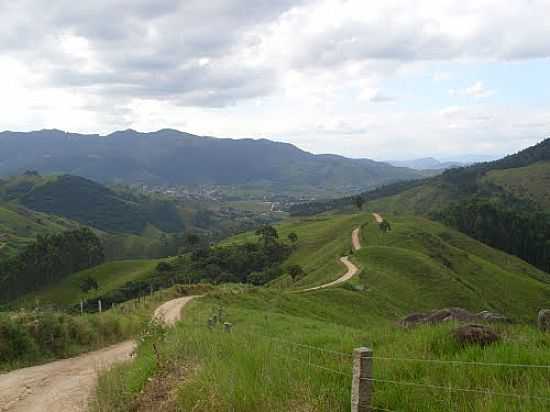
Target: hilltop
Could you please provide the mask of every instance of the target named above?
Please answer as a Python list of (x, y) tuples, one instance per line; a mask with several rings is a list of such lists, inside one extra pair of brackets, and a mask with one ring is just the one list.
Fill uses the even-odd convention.
[(27, 169), (32, 169), (44, 174), (61, 173), (81, 176), (101, 182), (195, 185), (213, 184), (229, 186), (238, 185), (257, 190), (259, 186), (267, 193), (292, 193), (296, 195), (335, 195), (356, 192), (397, 181), (415, 179), (423, 177), (421, 172), (367, 159), (350, 159), (334, 155), (314, 155), (289, 144), (262, 139), (222, 139), (198, 136), (169, 129), (165, 129), (150, 133), (142, 133), (132, 130), (118, 131), (106, 136), (67, 133), (57, 130), (45, 130), (26, 133), (0, 132), (0, 175), (18, 174)]

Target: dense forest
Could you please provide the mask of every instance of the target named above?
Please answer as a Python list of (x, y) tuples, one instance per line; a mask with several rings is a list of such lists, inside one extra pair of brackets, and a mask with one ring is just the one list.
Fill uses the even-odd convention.
[(18, 256), (0, 262), (0, 303), (15, 299), (27, 293), (53, 283), (72, 273), (101, 264), (104, 260), (104, 254), (102, 245), (98, 237), (90, 230), (85, 228), (52, 235), (38, 236), (36, 241), (27, 246)]
[(65, 175), (32, 185), (28, 180), (22, 180), (20, 184), (10, 186), (6, 192), (9, 200), (17, 195), (16, 199), (30, 209), (60, 216), (109, 232), (128, 233), (140, 234), (150, 224), (165, 232), (175, 232), (183, 230), (183, 223), (176, 206), (173, 202), (136, 195), (129, 192), (116, 192), (96, 182), (76, 176)]
[(480, 199), (472, 199), (458, 204), (433, 215), (435, 218), (489, 245), (515, 255), (543, 270), (550, 272), (550, 215), (543, 212), (530, 211), (511, 208), (497, 202)]

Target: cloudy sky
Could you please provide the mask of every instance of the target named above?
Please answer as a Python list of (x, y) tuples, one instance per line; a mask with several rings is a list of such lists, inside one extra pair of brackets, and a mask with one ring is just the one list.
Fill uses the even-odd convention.
[(446, 159), (465, 154), (501, 154), (513, 152), (550, 135), (550, 0), (401, 0), (207, 0), (0, 0), (0, 130), (30, 130), (48, 128), (105, 134), (117, 129), (133, 128), (142, 131), (175, 128), (197, 134), (224, 137), (264, 137), (290, 142), (310, 151), (380, 159), (400, 159), (431, 155)]

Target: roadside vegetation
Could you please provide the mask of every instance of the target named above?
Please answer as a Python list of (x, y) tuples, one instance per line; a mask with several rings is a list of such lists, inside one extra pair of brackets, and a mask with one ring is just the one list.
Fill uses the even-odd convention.
[(210, 285), (195, 285), (189, 286), (178, 285), (155, 293), (114, 306), (103, 304), (103, 313), (89, 313), (77, 314), (38, 308), (31, 310), (21, 310), (10, 312), (0, 312), (0, 371), (6, 371), (75, 355), (104, 347), (121, 341), (139, 336), (146, 330), (151, 321), (151, 317), (157, 306), (166, 301), (177, 297), (204, 293), (210, 290)]
[(143, 330), (150, 315), (151, 309), (150, 304), (135, 307), (121, 308), (96, 314), (71, 315), (63, 312), (51, 311), (34, 311), (0, 312), (0, 370), (9, 370), (40, 363), (55, 359), (70, 357), (80, 353), (96, 349), (130, 338)]

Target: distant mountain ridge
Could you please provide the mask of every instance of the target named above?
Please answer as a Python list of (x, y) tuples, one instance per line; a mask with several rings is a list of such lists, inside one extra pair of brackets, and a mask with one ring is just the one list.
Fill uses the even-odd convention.
[(290, 144), (261, 139), (221, 139), (210, 137), (203, 137), (170, 129), (164, 129), (156, 132), (142, 133), (132, 130), (118, 131), (106, 136), (69, 133), (58, 130), (44, 130), (26, 133), (16, 132), (0, 132), (0, 175), (5, 176), (19, 174), (28, 169), (36, 170), (43, 174), (55, 173), (76, 175), (103, 182), (182, 184), (202, 184), (235, 185), (249, 184), (262, 185), (275, 191), (290, 188), (297, 190), (337, 190), (341, 193), (364, 190), (402, 180), (410, 180), (424, 177), (421, 172), (367, 159), (351, 159), (334, 155), (315, 155), (304, 151)]
[(452, 168), (457, 167), (462, 167), (467, 165), (467, 163), (455, 161), (440, 161), (432, 157), (425, 158), (413, 159), (409, 160), (395, 161), (391, 160), (386, 162), (394, 166), (401, 167), (405, 167), (417, 170), (439, 170)]

